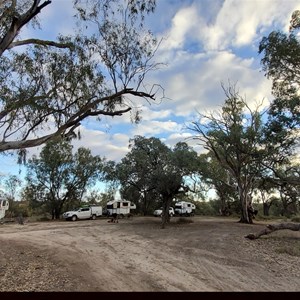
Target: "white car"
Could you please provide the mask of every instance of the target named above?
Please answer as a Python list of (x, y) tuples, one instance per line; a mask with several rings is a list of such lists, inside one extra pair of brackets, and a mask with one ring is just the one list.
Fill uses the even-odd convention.
[[(162, 207), (154, 211), (153, 215), (156, 217), (160, 216), (161, 218), (163, 209)], [(174, 216), (175, 212), (174, 213), (174, 209), (173, 207), (169, 207), (169, 214), (171, 217)]]

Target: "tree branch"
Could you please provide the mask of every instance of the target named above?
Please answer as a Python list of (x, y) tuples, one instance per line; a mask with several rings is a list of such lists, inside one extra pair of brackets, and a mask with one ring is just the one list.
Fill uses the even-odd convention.
[(20, 16), (15, 15), (12, 18), (11, 24), (9, 29), (0, 42), (0, 55), (1, 57), (5, 50), (7, 50), (19, 32), (21, 28), (33, 19), (43, 8), (51, 3), (51, 1), (49, 0), (46, 1), (39, 6), (40, 0), (34, 0), (34, 1), (30, 9), (24, 14)]
[(11, 48), (24, 45), (33, 44), (45, 46), (53, 46), (59, 48), (72, 48), (74, 44), (70, 43), (59, 43), (52, 41), (36, 39), (27, 39), (25, 40), (24, 40), (13, 42), (7, 47), (7, 49), (11, 49)]

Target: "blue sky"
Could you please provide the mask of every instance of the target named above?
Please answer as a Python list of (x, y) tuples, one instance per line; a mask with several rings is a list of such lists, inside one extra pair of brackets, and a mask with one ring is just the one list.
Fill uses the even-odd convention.
[[(114, 119), (104, 118), (102, 124), (91, 119), (83, 123), (81, 127), (82, 139), (74, 142), (75, 147), (83, 146), (91, 149), (93, 154), (103, 156), (118, 161), (128, 152), (128, 141), (136, 135), (142, 135), (148, 137), (155, 136), (160, 138), (170, 147), (191, 136), (191, 132), (185, 129), (185, 125), (193, 120), (197, 115), (196, 111), (203, 113), (213, 112), (221, 107), (225, 98), (220, 83), (236, 82), (241, 95), (245, 96), (250, 105), (264, 100), (265, 106), (272, 98), (271, 93), (271, 82), (265, 78), (261, 70), (260, 59), (258, 52), (258, 45), (262, 37), (267, 35), (273, 30), (279, 30), (287, 32), (291, 15), (293, 11), (300, 8), (300, 2), (295, 0), (157, 0), (156, 13), (146, 20), (147, 26), (160, 38), (164, 38), (155, 58), (155, 62), (161, 62), (165, 64), (160, 69), (149, 74), (145, 81), (148, 85), (159, 84), (164, 88), (166, 99), (162, 103), (149, 105), (143, 102), (142, 111), (142, 121), (137, 125), (131, 123), (129, 114)], [(48, 39), (54, 39), (59, 32), (65, 34), (71, 33), (74, 27), (72, 17), (73, 13), (71, 0), (53, 0), (51, 4), (39, 14), (42, 30), (34, 31), (28, 26), (20, 33), (24, 37), (36, 37)], [(1, 175), (18, 175), (19, 171), (15, 157), (0, 156)], [(29, 156), (34, 153), (38, 153), (42, 147), (38, 147), (29, 151)], [(200, 147), (191, 144), (197, 151), (201, 151)], [(25, 175), (25, 170), (21, 167), (21, 176)]]

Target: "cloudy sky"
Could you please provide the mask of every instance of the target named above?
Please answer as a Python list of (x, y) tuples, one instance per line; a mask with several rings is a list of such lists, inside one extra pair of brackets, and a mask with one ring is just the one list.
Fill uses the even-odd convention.
[[(128, 151), (128, 141), (136, 135), (141, 135), (147, 137), (157, 136), (170, 147), (179, 141), (183, 141), (192, 134), (184, 126), (197, 116), (197, 111), (205, 113), (220, 109), (225, 99), (221, 84), (231, 82), (236, 83), (241, 95), (245, 97), (250, 104), (264, 100), (266, 104), (273, 98), (270, 93), (271, 87), (271, 82), (265, 78), (260, 65), (261, 57), (258, 53), (258, 45), (263, 36), (267, 36), (272, 30), (279, 30), (287, 32), (291, 15), (293, 11), (300, 8), (300, 2), (295, 0), (157, 0), (156, 13), (147, 20), (147, 25), (158, 37), (163, 39), (154, 61), (165, 63), (160, 69), (151, 73), (144, 82), (148, 84), (160, 84), (164, 89), (166, 98), (162, 103), (142, 106), (142, 121), (137, 125), (132, 124), (128, 115), (112, 119), (107, 118), (101, 123), (97, 123), (93, 120), (89, 120), (83, 123), (81, 128), (82, 140), (74, 142), (75, 147), (82, 146), (90, 148), (93, 153), (117, 161), (121, 159)], [(72, 0), (53, 0), (51, 4), (42, 11), (39, 16), (43, 30), (36, 33), (27, 28), (22, 32), (23, 36), (54, 38), (60, 32), (64, 34), (72, 32), (73, 25), (72, 20)], [(18, 175), (19, 168), (16, 163), (16, 157), (0, 156), (1, 174)], [(37, 153), (42, 147), (31, 149), (30, 153)], [(23, 176), (25, 171), (21, 168)]]

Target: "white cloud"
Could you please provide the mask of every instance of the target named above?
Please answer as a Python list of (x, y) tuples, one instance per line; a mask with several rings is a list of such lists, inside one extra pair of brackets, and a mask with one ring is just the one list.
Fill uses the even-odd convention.
[(271, 84), (257, 68), (253, 68), (254, 62), (254, 58), (241, 58), (231, 52), (225, 51), (219, 52), (211, 52), (196, 54), (186, 53), (184, 60), (176, 59), (169, 65), (168, 69), (161, 70), (157, 79), (164, 87), (166, 91), (166, 96), (172, 100), (165, 100), (161, 105), (162, 111), (171, 109), (174, 115), (189, 118), (195, 114), (196, 110), (204, 113), (219, 108), (224, 102), (225, 96), (220, 84), (223, 82), (225, 87), (229, 84), (228, 81), (235, 85), (236, 82), (237, 87), (243, 96), (245, 95), (250, 102), (262, 100), (264, 97), (270, 99)]
[(283, 2), (278, 0), (242, 0), (226, 0), (219, 11), (214, 23), (212, 24), (206, 24), (206, 26), (199, 31), (199, 39), (203, 41), (204, 49), (217, 50), (223, 50), (231, 46), (238, 47), (250, 45), (260, 37), (258, 36), (270, 26), (273, 25), (277, 26), (277, 29), (286, 28), (292, 12), (295, 8), (295, 1), (287, 1)]
[(72, 142), (75, 151), (80, 147), (84, 147), (90, 149), (93, 155), (98, 155), (102, 157), (106, 157), (109, 160), (114, 160), (118, 161), (124, 156), (125, 156), (128, 151), (128, 147), (129, 137), (128, 135), (119, 133), (113, 134), (106, 133), (98, 130), (89, 130), (82, 126), (80, 128), (82, 138), (79, 140), (73, 140)]
[[(130, 113), (115, 118), (105, 117), (100, 123), (91, 118), (81, 127), (82, 139), (74, 142), (75, 147), (83, 146), (91, 149), (94, 155), (101, 155), (113, 160), (120, 160), (128, 151), (128, 140), (136, 135), (161, 137), (166, 144), (172, 146), (178, 142), (190, 137), (191, 133), (183, 128), (182, 120), (188, 123), (197, 112), (206, 113), (220, 108), (226, 98), (221, 87), (221, 81), (226, 85), (229, 79), (232, 83), (237, 83), (240, 92), (249, 102), (250, 106), (265, 99), (266, 103), (271, 99), (271, 82), (265, 78), (259, 70), (259, 64), (260, 58), (257, 53), (257, 46), (260, 39), (274, 29), (287, 30), (292, 10), (300, 9), (299, 1), (293, 0), (282, 1), (278, 0), (194, 0), (175, 1), (171, 0), (158, 0), (158, 5), (156, 13), (151, 19), (150, 25), (159, 36), (168, 37), (162, 44), (155, 58), (155, 62), (165, 62), (169, 65), (154, 73), (150, 73), (146, 82), (150, 87), (152, 83), (159, 83), (165, 90), (166, 99), (160, 105), (149, 105), (144, 101), (136, 100), (136, 107), (142, 109), (142, 122), (137, 125), (132, 125)], [(42, 25), (42, 30), (33, 35), (30, 26), (22, 31), (22, 36), (27, 37), (39, 36), (47, 38), (55, 37), (58, 32), (65, 33), (72, 32), (73, 25), (70, 20), (74, 12), (71, 8), (72, 1), (55, 0), (39, 15)], [(30, 153), (38, 153), (43, 146), (36, 148), (30, 149)], [(196, 141), (188, 141), (200, 151)]]
[(36, 30), (33, 32), (30, 26), (23, 27), (20, 35), (22, 39), (32, 38), (49, 39), (55, 39), (60, 34), (66, 35), (70, 34), (74, 34), (75, 20), (72, 16), (76, 13), (73, 8), (73, 1), (69, 0), (53, 0), (50, 4), (43, 8), (37, 16), (41, 26), (41, 30)]
[(137, 135), (146, 136), (148, 137), (158, 135), (163, 133), (174, 132), (180, 131), (182, 126), (174, 121), (169, 120), (167, 121), (161, 121), (154, 120), (150, 121), (146, 121), (141, 123), (135, 127), (132, 131), (132, 136)]
[(188, 35), (189, 37), (192, 30), (197, 19), (197, 11), (196, 6), (192, 5), (193, 6), (183, 8), (176, 13), (172, 20), (172, 26), (169, 32), (165, 33), (167, 37), (167, 42), (162, 45), (163, 50), (165, 48), (169, 50), (173, 48), (182, 48)]

